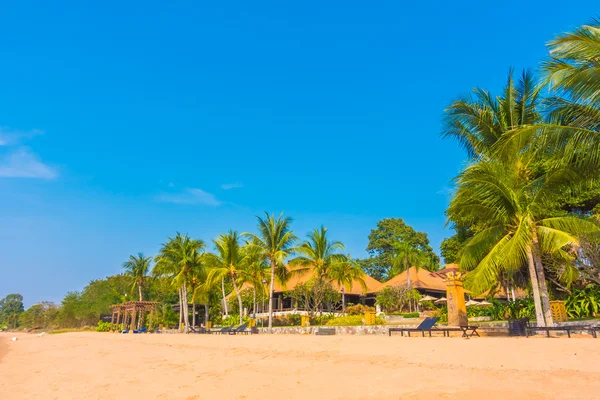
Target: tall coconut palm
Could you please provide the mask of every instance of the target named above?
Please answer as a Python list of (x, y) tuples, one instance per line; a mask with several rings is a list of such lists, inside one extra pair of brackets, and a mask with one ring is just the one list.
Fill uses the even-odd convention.
[(478, 224), (482, 227), (466, 244), (461, 254), (460, 263), (462, 269), (473, 270), (467, 276), (467, 285), (478, 293), (497, 285), (499, 275), (511, 276), (524, 266), (528, 267), (532, 287), (538, 326), (553, 325), (544, 270), (541, 257), (543, 253), (552, 254), (565, 248), (579, 246), (577, 234), (595, 231), (597, 227), (592, 223), (576, 217), (561, 217), (547, 218), (545, 214), (548, 209), (547, 204), (562, 186), (570, 184), (578, 176), (568, 168), (557, 169), (548, 174), (532, 175), (529, 161), (524, 155), (513, 164), (502, 163), (494, 161), (481, 161), (466, 168), (457, 179), (457, 192), (448, 209), (450, 219), (468, 224)]
[(147, 277), (151, 263), (152, 259), (151, 257), (144, 257), (143, 253), (139, 252), (137, 256), (131, 255), (128, 260), (123, 264), (123, 268), (126, 272), (125, 271), (125, 275), (131, 277), (132, 281), (132, 291), (137, 285), (139, 297), (139, 301), (143, 301), (143, 287)]
[[(472, 94), (461, 98), (453, 102), (445, 111), (443, 137), (455, 139), (467, 152), (472, 159), (483, 159), (496, 158), (494, 147), (505, 135), (519, 127), (535, 125), (542, 120), (538, 109), (540, 98), (539, 94), (542, 86), (536, 83), (532, 73), (528, 71), (524, 71), (516, 83), (513, 77), (513, 71), (509, 70), (507, 82), (502, 94), (498, 96), (494, 96), (486, 90), (479, 88), (473, 89)], [(510, 146), (507, 145), (506, 152), (518, 153), (520, 143), (512, 141)]]
[(195, 327), (196, 325), (196, 297), (197, 299), (196, 293), (201, 286), (206, 282), (207, 278), (206, 258), (206, 254), (201, 254), (199, 258), (199, 262), (195, 263), (190, 271), (189, 276), (189, 288), (191, 292), (192, 310), (192, 326)]
[(218, 253), (211, 255), (208, 261), (211, 267), (207, 280), (210, 282), (217, 282), (226, 277), (231, 281), (238, 300), (239, 310), (239, 318), (240, 326), (243, 322), (243, 307), (241, 295), (238, 286), (238, 281), (243, 273), (245, 255), (242, 247), (240, 244), (240, 237), (237, 231), (230, 231), (226, 234), (219, 235), (214, 241), (215, 247)]
[(322, 280), (329, 277), (332, 269), (339, 264), (344, 263), (348, 263), (348, 258), (340, 252), (344, 251), (345, 247), (342, 242), (329, 240), (327, 233), (328, 229), (322, 226), (318, 229), (314, 229), (308, 236), (308, 239), (295, 248), (295, 253), (299, 255), (291, 260), (289, 264), (293, 267), (296, 273), (312, 272), (316, 278)]
[(155, 265), (153, 271), (154, 275), (165, 276), (170, 278), (175, 286), (178, 287), (180, 299), (180, 323), (183, 322), (184, 326), (184, 332), (188, 334), (190, 325), (188, 307), (188, 285), (190, 277), (195, 269), (203, 262), (200, 252), (205, 246), (204, 242), (196, 239), (192, 239), (188, 236), (177, 233), (174, 238), (168, 238), (167, 242), (163, 244), (158, 255), (155, 258)]
[(270, 331), (272, 328), (273, 304), (274, 281), (278, 277), (282, 280), (286, 275), (285, 261), (288, 257), (293, 249), (294, 243), (297, 239), (290, 227), (291, 221), (289, 217), (284, 218), (282, 212), (277, 218), (273, 215), (266, 213), (264, 218), (257, 217), (258, 221), (259, 234), (245, 234), (249, 239), (250, 247), (257, 247), (268, 261), (270, 268), (269, 301), (269, 311), (268, 326)]
[(593, 19), (590, 23), (582, 26), (571, 33), (564, 33), (548, 43), (550, 58), (542, 64), (544, 80), (550, 90), (551, 96), (544, 101), (543, 107), (544, 121), (539, 124), (520, 127), (509, 132), (498, 144), (495, 152), (504, 155), (511, 152), (516, 142), (522, 147), (526, 145), (552, 155), (555, 161), (563, 165), (573, 165), (594, 171), (600, 167), (600, 21)]
[(253, 314), (257, 314), (257, 294), (260, 294), (261, 298), (264, 298), (266, 290), (263, 282), (267, 282), (269, 278), (269, 267), (268, 262), (260, 248), (260, 247), (247, 242), (244, 247), (244, 251), (246, 255), (244, 273), (241, 277), (244, 282), (252, 285), (253, 291)]
[(407, 288), (410, 289), (412, 284), (410, 273), (410, 269), (413, 265), (417, 269), (427, 267), (430, 263), (430, 261), (422, 251), (405, 242), (393, 242), (392, 265), (390, 271), (390, 276), (394, 276), (406, 271), (407, 273)]
[(353, 260), (348, 256), (346, 256), (347, 261), (334, 264), (329, 270), (328, 277), (336, 283), (340, 288), (342, 300), (342, 312), (345, 312), (346, 306), (345, 290), (352, 288), (354, 282), (358, 282), (361, 286), (364, 293), (368, 289), (365, 280), (365, 274), (361, 267)]

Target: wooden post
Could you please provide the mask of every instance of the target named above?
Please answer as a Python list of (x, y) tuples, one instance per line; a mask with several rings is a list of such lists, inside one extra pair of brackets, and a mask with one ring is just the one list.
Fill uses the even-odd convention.
[(132, 309), (131, 314), (132, 315), (131, 320), (130, 329), (129, 333), (132, 334), (133, 334), (133, 332), (136, 328), (136, 309), (135, 305)]
[(149, 318), (148, 331), (149, 332), (151, 331), (152, 327), (153, 311), (155, 310), (151, 309), (150, 312)]
[(120, 307), (117, 311), (117, 314), (115, 326), (113, 326), (114, 331), (119, 331), (119, 327), (120, 321), (119, 321), (121, 316), (121, 312)]

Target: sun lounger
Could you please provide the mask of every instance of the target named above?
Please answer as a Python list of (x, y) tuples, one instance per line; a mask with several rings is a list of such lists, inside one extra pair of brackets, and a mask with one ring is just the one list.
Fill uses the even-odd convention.
[(448, 337), (450, 332), (458, 331), (462, 331), (462, 337), (471, 337), (475, 336), (480, 337), (479, 333), (476, 330), (480, 327), (477, 325), (461, 325), (458, 327), (448, 327), (436, 326), (431, 330), (436, 331), (436, 330), (443, 331), (444, 335)]
[(136, 334), (145, 333), (147, 332), (147, 328), (143, 327), (145, 328), (143, 328), (139, 330), (134, 330), (133, 333)]
[[(428, 317), (420, 323), (421, 324), (414, 328), (389, 328), (389, 336), (391, 336), (393, 332), (400, 332), (402, 337), (404, 334), (405, 331), (410, 338), (411, 332), (421, 332), (423, 337), (425, 336), (425, 332), (428, 332), (430, 337), (434, 326), (440, 318), (438, 317)], [(446, 333), (443, 334), (446, 335)]]
[(591, 331), (593, 337), (596, 337), (596, 332), (593, 331), (589, 325), (564, 325), (566, 326), (549, 327), (545, 327), (527, 326), (525, 329), (526, 337), (529, 337), (530, 333), (534, 333), (540, 331), (545, 331), (547, 336), (550, 337), (550, 331), (566, 331), (569, 338), (571, 337), (571, 331)]
[(598, 337), (598, 333), (600, 333), (600, 326), (593, 326), (591, 327), (590, 328), (590, 332), (594, 338), (596, 338)]
[(248, 323), (244, 323), (238, 327), (228, 332), (231, 335), (235, 335), (239, 333), (242, 334), (246, 334), (250, 333), (250, 331), (245, 329), (248, 327)]

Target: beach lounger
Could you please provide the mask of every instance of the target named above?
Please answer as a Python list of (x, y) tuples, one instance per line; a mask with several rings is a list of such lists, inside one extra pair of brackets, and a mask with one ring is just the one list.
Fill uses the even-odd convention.
[(133, 333), (136, 334), (145, 333), (147, 332), (147, 328), (143, 327), (145, 328), (143, 328), (139, 330), (134, 330)]
[(596, 337), (594, 332), (589, 325), (564, 325), (566, 326), (549, 327), (545, 327), (527, 326), (525, 329), (526, 337), (529, 337), (530, 333), (534, 333), (538, 331), (545, 331), (548, 338), (550, 337), (550, 331), (566, 331), (569, 339), (571, 336), (571, 332), (574, 331), (587, 331), (587, 330), (591, 331), (593, 337)]
[(434, 330), (443, 331), (444, 335), (449, 337), (451, 332), (458, 331), (462, 331), (462, 337), (471, 337), (475, 336), (480, 337), (479, 333), (476, 330), (480, 327), (477, 325), (461, 325), (458, 327), (445, 327), (437, 326), (431, 329)]
[[(438, 317), (428, 317), (420, 323), (421, 324), (414, 328), (389, 328), (389, 336), (391, 336), (393, 332), (400, 332), (402, 337), (405, 331), (410, 338), (411, 332), (421, 332), (423, 337), (425, 336), (425, 332), (429, 332), (429, 336), (431, 337), (431, 332), (434, 326), (440, 318)], [(435, 330), (440, 330), (439, 328)], [(443, 334), (446, 335), (446, 333)]]
[(235, 335), (239, 333), (242, 334), (246, 334), (250, 333), (250, 331), (245, 329), (248, 327), (248, 323), (244, 323), (238, 327), (228, 332), (231, 335)]

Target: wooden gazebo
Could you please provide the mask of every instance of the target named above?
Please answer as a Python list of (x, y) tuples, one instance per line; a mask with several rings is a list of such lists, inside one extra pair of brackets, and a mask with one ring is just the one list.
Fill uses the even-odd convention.
[(119, 324), (123, 323), (123, 329), (125, 330), (129, 329), (131, 334), (137, 327), (137, 323), (138, 319), (143, 322), (143, 320), (148, 312), (149, 314), (149, 322), (148, 326), (151, 327), (154, 310), (158, 302), (144, 301), (129, 301), (124, 303), (110, 306), (112, 310), (111, 325), (111, 330), (115, 331), (119, 330)]

